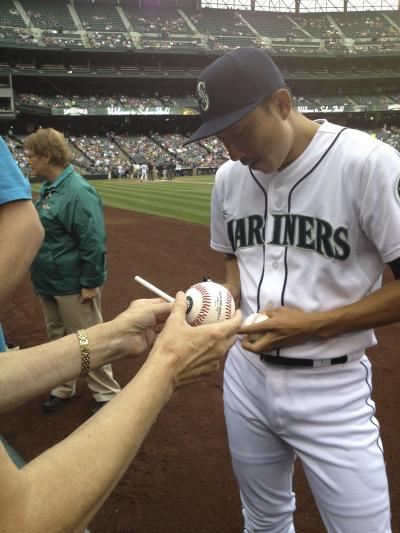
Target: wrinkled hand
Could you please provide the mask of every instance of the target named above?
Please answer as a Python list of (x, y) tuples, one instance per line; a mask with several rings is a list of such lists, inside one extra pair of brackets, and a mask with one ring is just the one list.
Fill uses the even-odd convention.
[(172, 305), (159, 297), (152, 299), (140, 299), (133, 301), (125, 311), (113, 319), (111, 323), (114, 329), (114, 335), (118, 335), (125, 341), (127, 352), (136, 355), (144, 352), (152, 347), (157, 333), (161, 330), (171, 311)]
[[(262, 313), (268, 316), (269, 320), (263, 321), (248, 327), (241, 328), (240, 333), (245, 334), (242, 344), (243, 348), (255, 353), (261, 353), (273, 349), (295, 346), (309, 341), (316, 337), (315, 325), (312, 319), (314, 315), (296, 308), (286, 307), (280, 307), (270, 311), (262, 311)], [(254, 341), (249, 341), (249, 334), (262, 333), (263, 336)]]
[(229, 320), (193, 327), (189, 326), (186, 321), (186, 311), (187, 305), (185, 296), (183, 292), (178, 292), (170, 315), (149, 356), (149, 360), (161, 361), (167, 359), (172, 367), (174, 383), (175, 387), (183, 385), (197, 381), (206, 375), (216, 370), (219, 366), (219, 359), (223, 357), (234, 343), (242, 321), (241, 311), (236, 311), (234, 317)]
[(81, 295), (82, 303), (84, 303), (91, 300), (95, 298), (98, 293), (99, 288), (83, 288), (82, 286), (81, 291)]

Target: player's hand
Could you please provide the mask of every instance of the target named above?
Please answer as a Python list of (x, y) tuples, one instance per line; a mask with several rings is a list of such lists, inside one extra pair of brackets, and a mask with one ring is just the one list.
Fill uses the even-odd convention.
[(157, 339), (153, 349), (149, 356), (149, 361), (169, 362), (175, 387), (187, 384), (196, 381), (217, 369), (219, 365), (219, 361), (234, 343), (242, 321), (242, 316), (239, 310), (230, 320), (193, 327), (189, 326), (186, 321), (186, 314), (187, 304), (184, 292), (178, 292), (170, 315), (163, 330)]
[[(312, 320), (313, 314), (305, 312), (299, 309), (290, 307), (280, 307), (273, 310), (261, 311), (269, 317), (269, 319), (241, 329), (240, 333), (245, 334), (242, 344), (243, 348), (255, 353), (261, 353), (269, 350), (299, 345), (309, 341), (316, 337), (314, 321)], [(262, 333), (262, 337), (250, 342), (249, 333)]]
[(156, 336), (162, 329), (171, 311), (172, 305), (159, 297), (152, 299), (139, 299), (132, 302), (126, 311), (117, 316), (109, 323), (112, 328), (112, 337), (117, 336), (123, 343), (126, 353), (120, 356), (130, 354), (137, 355), (149, 350), (153, 345)]
[(93, 299), (97, 296), (99, 288), (83, 288), (82, 286), (81, 291), (81, 302), (84, 303), (89, 301)]

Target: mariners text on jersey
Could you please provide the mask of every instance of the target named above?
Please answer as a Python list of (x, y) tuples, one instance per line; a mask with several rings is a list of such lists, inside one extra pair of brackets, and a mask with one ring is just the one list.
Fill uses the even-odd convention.
[[(272, 232), (272, 239), (267, 242), (268, 245), (273, 245), (299, 248), (313, 251), (331, 259), (344, 260), (349, 256), (350, 250), (348, 239), (348, 228), (341, 226), (335, 228), (325, 220), (300, 214), (286, 213), (271, 213), (273, 227)], [(228, 234), (233, 253), (239, 248), (265, 244), (264, 218), (260, 215), (255, 214), (244, 218), (230, 220), (227, 226)]]

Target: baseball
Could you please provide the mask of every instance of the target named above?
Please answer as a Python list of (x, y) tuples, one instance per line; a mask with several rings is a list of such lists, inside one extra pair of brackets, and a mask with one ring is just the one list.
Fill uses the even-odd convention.
[(186, 320), (190, 326), (195, 326), (212, 323), (228, 319), (232, 317), (235, 311), (235, 306), (233, 298), (229, 290), (223, 286), (213, 282), (208, 281), (193, 285), (186, 291), (187, 307)]
[[(269, 317), (263, 314), (259, 313), (254, 313), (246, 317), (242, 324), (242, 327), (246, 327), (268, 319)], [(260, 338), (262, 337), (263, 333), (252, 333), (254, 334), (249, 334), (249, 338), (250, 342), (254, 342)]]

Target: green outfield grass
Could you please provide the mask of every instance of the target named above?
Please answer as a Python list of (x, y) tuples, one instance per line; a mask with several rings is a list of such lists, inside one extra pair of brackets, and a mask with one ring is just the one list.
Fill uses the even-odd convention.
[[(105, 205), (112, 207), (130, 210), (153, 215), (192, 222), (208, 226), (210, 218), (210, 199), (214, 176), (199, 176), (197, 177), (182, 177), (169, 181), (160, 181), (140, 182), (136, 180), (92, 180), (91, 184), (97, 189)], [(34, 183), (33, 188), (34, 192), (40, 189), (40, 185)]]

